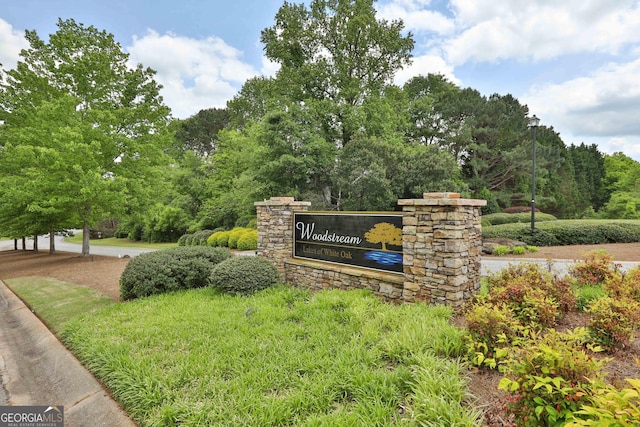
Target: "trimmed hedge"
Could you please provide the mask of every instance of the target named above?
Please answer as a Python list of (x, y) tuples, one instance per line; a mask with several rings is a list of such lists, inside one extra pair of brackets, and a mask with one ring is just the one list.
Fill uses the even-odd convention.
[(231, 249), (248, 250), (253, 250), (257, 249), (257, 230), (248, 228), (238, 227), (228, 231), (218, 231), (209, 236), (207, 243), (210, 246), (226, 246)]
[(227, 248), (212, 248), (204, 246), (180, 246), (174, 248), (141, 254), (130, 261), (125, 268), (120, 279), (120, 297), (125, 300), (184, 289), (208, 286), (209, 277), (215, 265), (231, 257)]
[[(483, 215), (482, 218), (482, 227), (487, 226), (504, 224), (515, 223), (530, 223), (531, 216), (531, 212), (513, 213), (504, 213), (506, 212)], [(536, 212), (535, 218), (536, 222), (556, 221), (558, 219), (553, 215), (540, 212)]]
[(193, 237), (190, 243), (194, 246), (207, 246), (207, 239), (213, 234), (213, 230), (202, 230), (193, 234)]
[(482, 228), (483, 238), (505, 238), (522, 241), (528, 245), (541, 246), (554, 246), (588, 244), (621, 243), (640, 242), (640, 221), (628, 221), (622, 220), (614, 221), (592, 220), (559, 220), (546, 222), (536, 223), (536, 231), (532, 236), (530, 226), (524, 223), (496, 225)]
[(250, 230), (244, 234), (240, 237), (237, 243), (237, 249), (242, 251), (251, 250), (256, 250), (257, 248), (258, 233), (257, 230)]
[(243, 294), (249, 294), (275, 285), (280, 281), (279, 272), (273, 263), (266, 258), (255, 256), (236, 256), (228, 259), (215, 266), (210, 276), (210, 284), (214, 287), (230, 293)]

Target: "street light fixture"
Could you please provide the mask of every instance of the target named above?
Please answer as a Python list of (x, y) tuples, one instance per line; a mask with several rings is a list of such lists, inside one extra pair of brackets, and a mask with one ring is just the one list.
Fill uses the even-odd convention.
[(533, 138), (532, 157), (532, 187), (531, 210), (531, 233), (533, 236), (535, 229), (535, 218), (536, 200), (535, 202), (536, 194), (535, 192), (536, 188), (536, 137), (537, 127), (539, 126), (540, 120), (536, 115), (529, 118), (529, 125), (532, 129)]

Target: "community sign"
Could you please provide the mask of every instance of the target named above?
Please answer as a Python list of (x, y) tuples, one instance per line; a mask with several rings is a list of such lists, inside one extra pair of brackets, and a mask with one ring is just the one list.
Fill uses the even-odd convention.
[(403, 273), (402, 238), (402, 213), (356, 213), (300, 212), (294, 214), (293, 224), (294, 236), (294, 258), (301, 258), (347, 265), (391, 272)]

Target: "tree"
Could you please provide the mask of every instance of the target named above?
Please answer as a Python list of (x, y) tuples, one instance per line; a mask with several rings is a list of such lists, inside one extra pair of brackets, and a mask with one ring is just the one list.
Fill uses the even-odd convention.
[(226, 128), (229, 123), (229, 115), (226, 109), (211, 108), (201, 110), (195, 115), (184, 120), (178, 121), (178, 128), (175, 134), (175, 157), (181, 157), (184, 152), (189, 150), (202, 157), (212, 154), (216, 147), (217, 134), (222, 129)]
[(374, 5), (374, 0), (312, 0), (310, 6), (285, 2), (276, 14), (273, 26), (262, 31), (261, 36), (266, 56), (281, 65), (276, 77), (277, 88), (290, 102), (307, 104), (313, 100), (321, 122), (325, 123), (323, 139), (341, 146), (346, 145), (359, 127), (357, 122), (358, 110), (370, 95), (380, 94), (384, 87), (390, 84), (395, 73), (403, 67), (409, 64), (414, 43), (411, 34), (403, 35), (403, 22), (397, 21), (376, 20)]
[(640, 163), (630, 158), (622, 153), (618, 152), (604, 157), (605, 177), (605, 184), (607, 189), (611, 194), (610, 198), (607, 202), (601, 209), (601, 213), (608, 218), (617, 218), (640, 219)]
[(371, 230), (366, 232), (364, 236), (367, 241), (374, 244), (378, 243), (382, 243), (382, 252), (387, 250), (386, 244), (398, 246), (402, 246), (402, 230), (387, 222), (377, 223)]
[(472, 141), (462, 157), (463, 163), (463, 174), (472, 191), (479, 191), (485, 188), (492, 192), (505, 205), (509, 205), (512, 199), (521, 200), (528, 190), (527, 185), (531, 170), (531, 139), (527, 126), (528, 108), (520, 104), (512, 95), (502, 96), (494, 93), (475, 111), (474, 124), (471, 131)]
[(393, 210), (398, 198), (421, 198), (424, 192), (465, 190), (466, 188), (459, 175), (459, 170), (453, 156), (435, 146), (427, 146), (416, 144), (406, 144), (401, 139), (385, 140), (360, 135), (354, 138), (350, 144), (342, 149), (336, 159), (335, 171), (333, 175), (334, 185), (340, 197), (336, 203), (339, 208), (345, 210)]
[[(83, 256), (89, 256), (89, 230), (91, 225), (107, 217), (145, 206), (155, 191), (150, 187), (158, 176), (156, 166), (164, 162), (163, 151), (168, 141), (167, 126), (169, 111), (159, 95), (159, 86), (153, 79), (154, 71), (140, 66), (130, 69), (127, 56), (111, 34), (78, 24), (73, 20), (58, 20), (58, 31), (51, 35), (48, 44), (40, 39), (34, 30), (25, 32), (29, 48), (21, 52), (22, 59), (14, 70), (2, 70), (2, 81), (0, 85), (0, 119), (3, 123), (0, 138), (3, 147), (0, 166), (12, 161), (12, 154), (22, 150), (34, 155), (21, 157), (22, 163), (14, 165), (12, 170), (24, 179), (30, 178), (35, 188), (27, 193), (27, 205), (56, 210), (58, 223), (80, 222), (83, 229)], [(44, 156), (40, 162), (32, 162), (37, 155)]]

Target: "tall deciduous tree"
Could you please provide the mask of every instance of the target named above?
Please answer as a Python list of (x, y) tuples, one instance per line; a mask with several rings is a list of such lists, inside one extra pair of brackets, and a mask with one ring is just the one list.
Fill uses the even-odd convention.
[[(89, 256), (89, 230), (91, 225), (107, 216), (124, 212), (125, 208), (134, 209), (150, 197), (157, 165), (163, 161), (163, 151), (168, 141), (166, 130), (169, 112), (159, 95), (159, 86), (153, 79), (154, 72), (139, 65), (132, 69), (128, 64), (128, 57), (111, 34), (68, 20), (58, 20), (58, 31), (51, 35), (48, 42), (41, 40), (34, 30), (25, 32), (29, 48), (21, 52), (22, 59), (14, 70), (2, 70), (0, 89), (0, 121), (4, 122), (0, 134), (0, 166), (15, 160), (13, 155), (18, 152), (32, 153), (21, 157), (23, 163), (13, 164), (12, 172), (24, 181), (28, 176), (34, 188), (29, 191), (26, 185), (21, 185), (20, 192), (27, 200), (23, 201), (31, 212), (55, 212), (56, 224), (81, 223), (84, 233), (82, 256)], [(11, 187), (11, 177), (3, 175), (4, 182)]]
[(361, 127), (358, 108), (362, 106), (368, 96), (381, 93), (385, 85), (390, 84), (395, 73), (410, 62), (414, 42), (411, 34), (403, 35), (403, 22), (376, 19), (376, 12), (373, 6), (374, 0), (312, 0), (309, 6), (285, 2), (276, 15), (274, 25), (262, 31), (261, 37), (267, 58), (282, 65), (276, 78), (279, 89), (291, 102), (305, 102), (316, 101), (314, 105), (322, 122), (326, 124), (324, 139), (343, 147)]
[(211, 108), (201, 110), (193, 116), (184, 120), (179, 121), (175, 135), (175, 157), (181, 157), (184, 152), (189, 150), (202, 157), (212, 154), (216, 147), (217, 135), (220, 130), (226, 128), (229, 123), (229, 115), (226, 109)]

